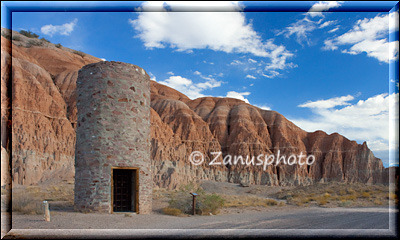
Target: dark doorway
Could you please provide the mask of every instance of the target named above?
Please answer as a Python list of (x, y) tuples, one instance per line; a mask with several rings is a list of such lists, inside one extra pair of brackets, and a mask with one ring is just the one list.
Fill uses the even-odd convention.
[(113, 212), (137, 212), (137, 201), (138, 197), (137, 178), (137, 169), (113, 169)]

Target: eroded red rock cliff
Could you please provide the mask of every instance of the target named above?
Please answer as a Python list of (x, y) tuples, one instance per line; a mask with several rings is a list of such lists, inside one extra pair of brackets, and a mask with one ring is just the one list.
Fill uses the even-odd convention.
[[(154, 184), (159, 187), (174, 188), (179, 185), (198, 179), (272, 185), (305, 185), (321, 181), (335, 181), (381, 183), (388, 177), (380, 159), (376, 158), (365, 144), (358, 144), (336, 133), (329, 135), (321, 131), (310, 133), (301, 129), (277, 112), (264, 110), (236, 99), (208, 97), (192, 100), (180, 92), (152, 81), (151, 88), (151, 156)], [(28, 44), (26, 37), (14, 32), (20, 40), (12, 40), (12, 58), (11, 55), (11, 42), (2, 36), (1, 59), (1, 100), (2, 132), (8, 117), (8, 108), (7, 81), (11, 80), (12, 96), (12, 179), (15, 183), (28, 185), (61, 179), (72, 180), (74, 175), (74, 158), (76, 119), (77, 115), (75, 91), (78, 70), (85, 65), (100, 61), (100, 59), (49, 43)], [(278, 149), (281, 155), (300, 154), (314, 154), (316, 159), (313, 165), (269, 165), (264, 171), (263, 166), (221, 165), (207, 166), (213, 158), (212, 152), (223, 152), (217, 161), (222, 162), (225, 155), (257, 156), (261, 154), (277, 155)], [(189, 162), (189, 155), (194, 151), (199, 151), (205, 154), (205, 162), (201, 165), (195, 166)], [(7, 141), (2, 137), (2, 165)]]

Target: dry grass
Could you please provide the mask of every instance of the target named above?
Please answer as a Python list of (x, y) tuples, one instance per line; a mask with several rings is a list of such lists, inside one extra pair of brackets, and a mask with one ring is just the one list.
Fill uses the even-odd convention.
[(178, 216), (182, 214), (182, 211), (181, 210), (176, 208), (172, 208), (166, 207), (167, 208), (163, 208), (162, 211), (163, 213), (167, 215)]
[(74, 49), (73, 53), (82, 57), (84, 57), (86, 54), (84, 52), (75, 50)]
[(66, 182), (60, 182), (62, 183), (52, 185), (40, 186), (20, 186), (12, 189), (12, 211), (24, 214), (43, 214), (43, 209), (42, 202), (46, 200), (50, 202), (49, 203), (51, 208), (51, 202), (56, 201), (68, 202), (72, 204), (74, 199), (73, 184)]
[(371, 194), (367, 192), (362, 192), (361, 195), (361, 197), (366, 198), (370, 198), (371, 196)]
[(282, 206), (286, 205), (282, 202), (279, 202), (273, 199), (268, 199), (256, 196), (230, 195), (223, 195), (224, 200), (225, 198), (225, 203), (224, 207), (228, 207), (226, 208), (233, 207), (264, 207), (275, 206), (280, 205), (278, 206)]
[(389, 204), (389, 200), (397, 201), (397, 196), (393, 193), (389, 193), (389, 187), (382, 185), (369, 185), (358, 183), (346, 183), (333, 182), (329, 183), (322, 183), (306, 186), (298, 187), (291, 189), (282, 190), (273, 196), (279, 199), (286, 200), (288, 205), (305, 206), (313, 206), (336, 207), (346, 207), (369, 206), (385, 206)]
[(44, 213), (43, 209), (39, 200), (30, 198), (29, 196), (21, 195), (17, 195), (12, 197), (12, 211), (14, 212), (18, 212), (24, 214), (42, 214)]

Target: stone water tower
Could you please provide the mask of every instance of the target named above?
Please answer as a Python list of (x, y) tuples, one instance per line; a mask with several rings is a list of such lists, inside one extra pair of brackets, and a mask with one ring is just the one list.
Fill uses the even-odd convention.
[(78, 112), (77, 121), (75, 164), (75, 195), (74, 200), (75, 210), (86, 212), (125, 212), (150, 213), (152, 208), (152, 181), (150, 157), (150, 79), (147, 73), (141, 68), (130, 64), (118, 62), (109, 62), (105, 61), (84, 66), (79, 72), (77, 83), (77, 108)]

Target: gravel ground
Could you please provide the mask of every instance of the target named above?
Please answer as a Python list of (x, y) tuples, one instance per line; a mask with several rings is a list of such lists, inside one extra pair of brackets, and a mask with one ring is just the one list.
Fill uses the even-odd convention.
[[(8, 237), (39, 238), (47, 237), (52, 238), (56, 237), (63, 238), (85, 238), (89, 236), (98, 238), (121, 237), (138, 237), (171, 236), (187, 238), (189, 233), (193, 236), (267, 236), (307, 236), (311, 235), (324, 236), (338, 235), (343, 236), (351, 235), (368, 236), (393, 236), (393, 219), (398, 212), (395, 208), (381, 207), (335, 208), (286, 206), (230, 208), (224, 209), (216, 216), (183, 216), (179, 217), (163, 215), (160, 210), (168, 205), (166, 197), (161, 197), (153, 200), (153, 213), (149, 215), (139, 215), (131, 213), (102, 214), (92, 213), (88, 214), (73, 212), (73, 206), (66, 205), (62, 202), (53, 202), (51, 206), (51, 222), (45, 222), (42, 215), (25, 215), (13, 213), (12, 218), (12, 230), (8, 233)], [(201, 185), (206, 192), (222, 193), (228, 195), (256, 195), (262, 197), (268, 197), (282, 189), (282, 187), (253, 186), (243, 187), (237, 184), (227, 183), (217, 183), (210, 181), (204, 181)]]
[[(262, 212), (249, 209), (243, 213), (231, 214), (224, 214), (213, 216), (200, 216), (178, 217), (155, 214), (148, 215), (122, 214), (87, 214), (71, 212), (53, 212), (50, 223), (43, 221), (43, 217), (38, 215), (23, 215), (13, 214), (11, 235), (22, 237), (42, 237), (47, 234), (51, 237), (60, 237), (67, 233), (72, 234), (63, 237), (96, 236), (100, 237), (109, 236), (153, 236), (190, 234), (206, 236), (223, 235), (221, 236), (244, 235), (298, 235), (328, 234), (330, 235), (364, 235), (393, 236), (393, 229), (390, 225), (390, 214), (398, 211), (383, 207), (377, 208), (305, 208), (284, 207), (267, 209)], [(58, 229), (72, 229), (62, 231)], [(104, 235), (97, 235), (100, 231)], [(109, 231), (104, 232), (105, 229), (110, 229)], [(112, 229), (120, 229), (113, 232)], [(297, 229), (296, 233), (291, 231)]]
[(350, 209), (342, 208), (300, 208), (288, 207), (284, 208), (267, 209), (262, 212), (249, 210), (245, 212), (233, 214), (224, 214), (213, 216), (195, 216), (181, 217), (169, 216), (158, 214), (145, 215), (127, 214), (122, 213), (114, 214), (99, 214), (93, 213), (89, 214), (70, 212), (53, 212), (51, 216), (51, 221), (47, 222), (43, 221), (43, 216), (39, 215), (25, 215), (13, 214), (12, 219), (12, 229), (23, 229), (210, 229), (233, 229), (231, 228), (248, 229), (389, 229), (389, 208), (354, 208)]

